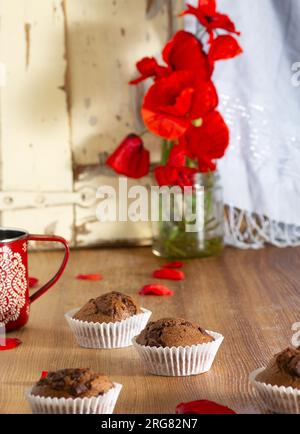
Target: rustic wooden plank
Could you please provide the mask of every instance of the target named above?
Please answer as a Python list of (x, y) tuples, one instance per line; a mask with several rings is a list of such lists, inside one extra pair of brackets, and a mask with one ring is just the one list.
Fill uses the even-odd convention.
[[(42, 191), (59, 192), (71, 192), (73, 188), (73, 181), (68, 114), (66, 108), (66, 96), (62, 89), (64, 82), (66, 66), (65, 56), (64, 23), (60, 0), (51, 0), (40, 2), (33, 0), (13, 0), (5, 3), (1, 10), (1, 20), (0, 43), (1, 60), (7, 67), (7, 83), (1, 94), (1, 161), (6, 163), (1, 165), (2, 191), (29, 191), (36, 192), (36, 197)], [(26, 227), (30, 230), (45, 232), (57, 217), (55, 208), (45, 209), (2, 212), (2, 225)], [(73, 206), (60, 207), (58, 214), (60, 221), (58, 226), (62, 235), (70, 238), (70, 228), (73, 224)]]
[[(70, 66), (66, 89), (70, 100), (70, 122), (74, 163), (75, 167), (99, 164), (99, 154), (112, 151), (127, 133), (144, 129), (139, 120), (139, 116), (143, 86), (137, 89), (127, 84), (130, 79), (136, 76), (135, 64), (137, 60), (146, 55), (158, 55), (170, 32), (170, 24), (178, 20), (170, 2), (164, 2), (151, 19), (147, 19), (146, 10), (146, 2), (137, 2), (133, 0), (120, 0), (112, 2), (103, 2), (95, 0), (82, 1), (75, 0), (71, 2), (64, 1), (67, 45), (67, 61)], [(95, 206), (88, 208), (76, 206), (75, 217), (75, 234), (77, 246), (112, 243), (150, 243), (151, 232), (149, 223), (101, 223), (96, 219)], [(102, 184), (116, 185), (118, 177), (107, 177), (104, 171), (83, 181), (75, 175), (75, 190), (97, 188)], [(154, 151), (155, 159), (159, 159), (159, 140), (149, 134), (145, 139), (146, 145)], [(169, 17), (173, 10), (174, 15)]]
[(63, 83), (65, 71), (63, 18), (59, 0), (40, 2), (33, 0), (13, 0), (6, 3), (2, 10), (1, 23), (1, 57), (7, 68), (7, 85), (2, 91), (2, 157), (6, 164), (2, 166), (3, 176), (3, 190), (25, 190), (72, 191), (72, 176), (68, 124), (65, 95), (60, 88)]
[[(299, 272), (300, 248), (286, 249), (267, 248), (259, 251), (246, 251), (227, 249), (221, 257), (187, 261), (185, 268), (187, 279), (183, 282), (169, 284), (175, 291), (174, 297), (165, 299), (152, 297), (142, 298), (137, 296), (138, 289), (143, 285), (152, 281), (151, 272), (163, 261), (154, 257), (148, 248), (114, 249), (72, 251), (70, 263), (61, 281), (43, 297), (32, 306), (30, 323), (25, 329), (11, 334), (22, 339), (23, 343), (18, 349), (1, 353), (0, 387), (0, 413), (30, 412), (23, 396), (25, 389), (38, 379), (42, 370), (87, 366), (105, 372), (124, 385), (116, 410), (119, 413), (174, 413), (176, 403), (202, 398), (211, 399), (227, 405), (242, 413), (260, 411), (260, 407), (251, 390), (248, 381), (249, 372), (267, 362), (272, 355), (290, 344), (292, 323), (299, 321), (298, 301), (300, 293)], [(77, 346), (63, 316), (69, 309), (84, 304), (86, 300), (111, 290), (119, 290), (137, 297), (143, 306), (153, 311), (153, 319), (168, 316), (178, 316), (197, 321), (208, 329), (220, 331), (225, 338), (212, 370), (204, 375), (182, 378), (155, 377), (146, 373), (133, 348), (114, 350), (85, 350)], [(59, 251), (30, 254), (30, 273), (39, 277), (43, 281), (55, 271), (60, 255)], [(74, 276), (81, 272), (102, 272), (105, 278), (102, 282), (84, 282), (75, 280)]]
[[(168, 37), (168, 9), (164, 6), (152, 20), (146, 20), (146, 2), (133, 0), (100, 1), (96, 0), (90, 0), (83, 2), (79, 0), (65, 3), (68, 26), (68, 60), (71, 66), (69, 89), (71, 93), (72, 107), (71, 113), (72, 119), (72, 132), (74, 156), (76, 164), (89, 164), (98, 161), (98, 153), (105, 150), (110, 151), (115, 148), (123, 136), (136, 129), (134, 100), (136, 95), (135, 88), (127, 85), (128, 81), (136, 75), (135, 62), (146, 55), (159, 55), (162, 46)], [(148, 145), (157, 145), (157, 140), (150, 136), (147, 139)]]
[[(117, 244), (122, 245), (126, 244), (137, 245), (150, 245), (152, 240), (151, 222), (118, 221), (110, 222), (99, 221), (96, 214), (96, 210), (101, 200), (97, 199), (94, 205), (89, 207), (76, 206), (76, 220), (75, 218), (76, 226), (75, 230), (76, 236), (76, 245), (79, 247), (91, 245), (106, 245)], [(83, 180), (79, 179), (76, 183), (76, 188), (80, 191), (91, 191), (91, 199), (97, 195), (93, 193), (99, 186), (110, 186), (114, 188), (116, 192), (117, 213), (119, 209), (118, 202), (120, 197), (124, 204), (126, 199), (119, 190), (119, 177), (113, 176), (95, 175), (91, 181)], [(144, 177), (141, 181), (127, 179), (128, 190), (137, 184), (145, 186), (149, 185), (149, 178)], [(113, 198), (109, 201), (113, 204), (115, 200)], [(128, 199), (128, 208), (132, 200)], [(90, 190), (93, 185), (94, 189)]]

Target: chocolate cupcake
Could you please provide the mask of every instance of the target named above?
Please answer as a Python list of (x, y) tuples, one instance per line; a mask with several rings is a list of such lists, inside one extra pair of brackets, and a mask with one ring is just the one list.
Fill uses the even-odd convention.
[(140, 313), (142, 312), (138, 304), (130, 296), (114, 291), (90, 300), (72, 317), (77, 320), (98, 323), (109, 323), (120, 322)]
[(275, 356), (274, 357), (264, 370), (257, 375), (256, 380), (267, 384), (280, 386), (291, 387), (300, 390), (300, 349), (287, 348)]
[(208, 371), (211, 367), (217, 352), (223, 340), (223, 336), (215, 332), (208, 332), (199, 325), (181, 318), (165, 318), (154, 322), (150, 322), (146, 327), (132, 342), (136, 348), (148, 371), (156, 375), (179, 376), (195, 375)]
[(208, 334), (205, 330), (198, 325), (180, 318), (175, 319), (171, 318), (164, 319), (161, 319), (157, 321), (149, 323), (136, 339), (136, 342), (141, 345), (153, 347), (177, 347), (182, 346), (182, 347), (201, 344), (214, 341), (214, 338)]
[(260, 368), (250, 374), (250, 381), (255, 388), (258, 395), (262, 400), (266, 408), (276, 413), (293, 413), (300, 414), (300, 346), (298, 349), (294, 348), (287, 348), (274, 356), (266, 368)]
[(90, 348), (118, 348), (130, 346), (133, 337), (137, 335), (146, 325), (151, 315), (151, 311), (141, 308), (138, 304), (132, 297), (118, 292), (114, 291), (88, 301), (82, 308), (70, 311), (65, 316), (69, 324), (75, 335), (77, 341), (80, 346)]
[(31, 406), (33, 413), (54, 413), (85, 414), (93, 413), (96, 414), (111, 414), (113, 411), (122, 386), (119, 384), (111, 382), (106, 375), (93, 372), (89, 369), (64, 369), (53, 372), (49, 372), (46, 377), (39, 380), (27, 394), (27, 398)]

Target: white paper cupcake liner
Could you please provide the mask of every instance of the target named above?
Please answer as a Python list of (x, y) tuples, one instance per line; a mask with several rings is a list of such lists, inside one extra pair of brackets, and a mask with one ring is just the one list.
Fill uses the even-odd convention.
[(133, 339), (133, 343), (145, 365), (146, 370), (153, 374), (163, 376), (187, 376), (200, 374), (209, 371), (212, 365), (219, 348), (224, 338), (221, 334), (211, 331), (207, 331), (215, 340), (211, 342), (184, 347), (156, 347), (144, 346), (137, 343), (135, 338)]
[(127, 347), (132, 345), (132, 339), (140, 333), (145, 327), (152, 313), (151, 311), (141, 308), (142, 313), (133, 316), (123, 321), (112, 323), (96, 323), (78, 320), (73, 318), (74, 314), (80, 309), (76, 308), (65, 314), (65, 316), (74, 334), (79, 346), (87, 348), (98, 348), (106, 349)]
[(117, 383), (113, 383), (115, 386), (103, 395), (96, 397), (86, 398), (74, 398), (76, 399), (68, 398), (55, 398), (35, 396), (31, 394), (32, 387), (26, 394), (26, 397), (34, 414), (112, 414), (122, 387), (122, 385)]
[(265, 407), (269, 410), (274, 413), (289, 414), (300, 414), (300, 390), (290, 387), (280, 386), (276, 386), (264, 383), (256, 380), (257, 375), (266, 368), (259, 368), (251, 373), (249, 377), (250, 382), (254, 388), (258, 396), (261, 400)]

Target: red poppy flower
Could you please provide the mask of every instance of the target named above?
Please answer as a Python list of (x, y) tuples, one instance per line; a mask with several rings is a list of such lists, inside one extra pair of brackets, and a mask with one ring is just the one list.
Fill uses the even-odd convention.
[(167, 286), (159, 284), (147, 284), (149, 285), (145, 285), (139, 292), (139, 295), (146, 295), (165, 296), (170, 296), (174, 295), (174, 291), (168, 288)]
[(155, 270), (153, 273), (153, 277), (158, 279), (175, 280), (184, 280), (185, 278), (185, 276), (183, 272), (175, 269), (161, 268), (163, 269)]
[(175, 35), (166, 45), (162, 54), (164, 60), (173, 71), (188, 70), (196, 71), (199, 79), (209, 80), (212, 74), (213, 70), (212, 64), (208, 60), (206, 53), (204, 52), (202, 43), (191, 33), (184, 31), (178, 31)]
[(137, 61), (136, 66), (141, 75), (141, 76), (136, 79), (132, 80), (129, 84), (137, 84), (146, 79), (150, 77), (159, 78), (163, 76), (165, 76), (171, 73), (171, 72), (170, 68), (163, 66), (159, 65), (155, 58), (151, 57), (145, 57), (138, 62)]
[(218, 98), (215, 87), (211, 81), (206, 81), (200, 80), (196, 73), (189, 71), (179, 71), (171, 74), (170, 76), (162, 78), (154, 83), (149, 90), (144, 99), (142, 110), (143, 119), (148, 129), (157, 135), (165, 138), (173, 140), (183, 135), (190, 126), (192, 122), (197, 120), (216, 107), (218, 103)]
[(213, 32), (217, 29), (222, 29), (227, 31), (231, 33), (240, 34), (236, 29), (234, 24), (228, 16), (224, 14), (218, 13), (216, 9), (216, 0), (199, 0), (198, 7), (194, 7), (190, 5), (187, 5), (187, 10), (183, 11), (181, 15), (186, 15), (190, 14), (195, 16), (199, 21), (201, 25), (205, 27), (209, 35), (210, 39), (210, 44), (213, 40), (214, 36)]
[(178, 404), (176, 408), (176, 414), (236, 414), (234, 411), (227, 407), (219, 404), (212, 401), (206, 400), (200, 400), (196, 401), (190, 401), (192, 402)]
[(167, 166), (160, 166), (154, 169), (155, 178), (159, 186), (178, 186), (182, 188), (189, 186), (194, 186), (194, 176), (198, 170), (193, 168), (185, 167), (174, 167), (166, 165)]
[(242, 53), (242, 49), (235, 38), (230, 35), (221, 35), (212, 41), (209, 51), (208, 56), (211, 62), (219, 60), (232, 58)]
[(116, 171), (116, 172), (132, 178), (140, 178), (148, 174), (149, 171), (150, 159), (149, 151), (145, 149), (143, 143), (142, 139), (138, 136), (134, 134), (129, 134), (123, 141), (119, 146), (107, 160), (106, 164)]
[(229, 130), (223, 118), (219, 112), (213, 111), (202, 118), (202, 125), (198, 127), (192, 126), (187, 132), (181, 141), (198, 161), (198, 167), (201, 172), (214, 171), (216, 168), (215, 160), (220, 158), (224, 155), (229, 143)]
[(186, 157), (191, 156), (186, 146), (184, 145), (174, 145), (171, 150), (168, 160), (167, 164), (164, 166), (160, 166), (154, 169), (154, 172), (158, 185), (163, 186), (178, 186), (182, 188), (186, 186), (193, 186), (194, 182), (194, 176), (197, 172), (197, 168), (186, 167)]

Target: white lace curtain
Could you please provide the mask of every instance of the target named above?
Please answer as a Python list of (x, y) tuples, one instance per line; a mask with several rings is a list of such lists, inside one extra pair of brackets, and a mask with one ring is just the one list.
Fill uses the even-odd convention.
[[(240, 41), (245, 53), (235, 59), (218, 62), (214, 75), (220, 98), (220, 110), (226, 119), (231, 131), (231, 141), (229, 150), (219, 166), (224, 188), (224, 196), (227, 210), (226, 231), (227, 243), (244, 248), (259, 248), (267, 242), (279, 246), (300, 245), (300, 90), (295, 71), (300, 60), (300, 0), (218, 0), (218, 10), (229, 14), (242, 34)], [(190, 31), (196, 31), (196, 22), (191, 16), (186, 19), (186, 28)], [(190, 0), (190, 4), (197, 4), (198, 0)]]

